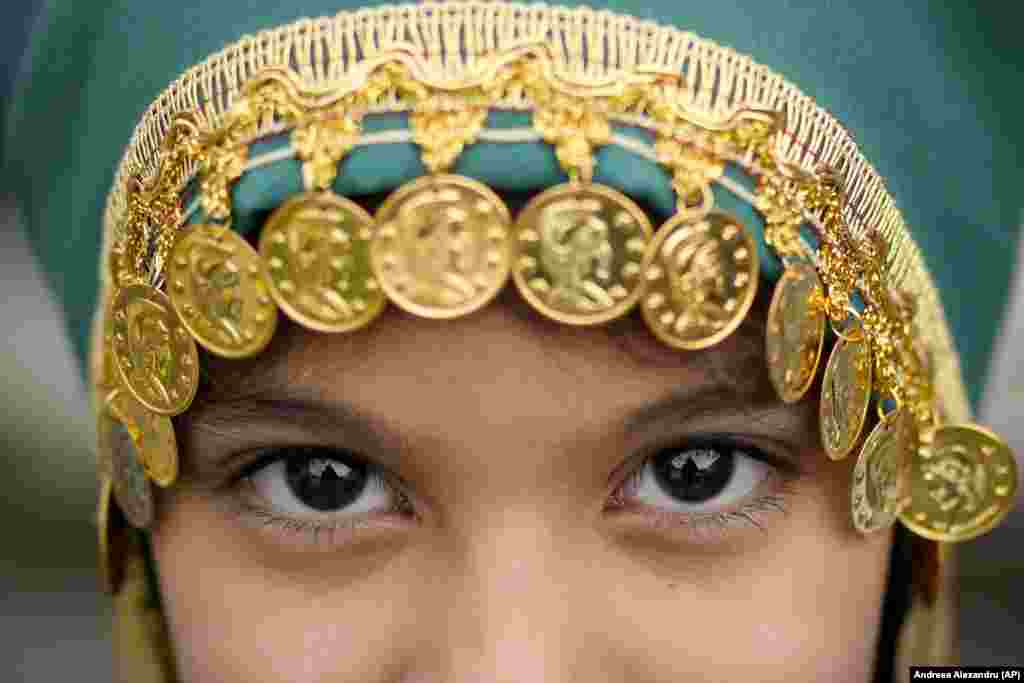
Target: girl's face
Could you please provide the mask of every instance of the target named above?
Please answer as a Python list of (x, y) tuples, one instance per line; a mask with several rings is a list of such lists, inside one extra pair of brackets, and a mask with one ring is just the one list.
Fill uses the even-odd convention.
[(575, 328), (542, 320), (510, 293), (481, 312), (453, 322), (416, 319), (392, 309), (367, 329), (349, 336), (312, 333), (284, 324), (269, 350), (252, 361), (209, 361), (210, 385), (177, 425), (184, 466), (182, 482), (163, 496), (153, 537), (160, 584), (183, 681), (528, 682), (865, 681), (871, 678), (891, 535), (859, 536), (849, 522), (850, 461), (831, 463), (819, 449), (816, 397), (786, 406), (771, 392), (763, 352), (763, 324), (755, 313), (728, 341), (708, 351), (681, 352), (662, 347), (635, 317), (601, 328)]

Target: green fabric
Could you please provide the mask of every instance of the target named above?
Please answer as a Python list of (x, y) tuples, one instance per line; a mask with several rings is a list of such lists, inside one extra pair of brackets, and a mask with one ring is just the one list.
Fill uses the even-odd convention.
[[(977, 404), (1009, 286), (1018, 233), (1021, 136), (1011, 115), (1022, 102), (1018, 74), (1020, 50), (995, 49), (1020, 10), (986, 8), (984, 15), (966, 4), (952, 8), (923, 0), (895, 3), (888, 0), (797, 1), (723, 0), (689, 4), (672, 0), (596, 0), (590, 4), (681, 27), (734, 48), (781, 72), (844, 122), (883, 177), (905, 215), (941, 289), (973, 403)], [(7, 172), (22, 203), (30, 234), (51, 284), (62, 303), (77, 352), (84, 357), (95, 298), (101, 213), (117, 162), (142, 111), (181, 72), (238, 37), (302, 17), (331, 14), (346, 8), (384, 4), (377, 0), (304, 0), (288, 3), (267, 0), (221, 3), (198, 0), (146, 3), (112, 0), (107, 4), (50, 0), (36, 28), (25, 72), (17, 85), (7, 133)], [(538, 145), (511, 149), (482, 145), (469, 151), (459, 170), (508, 190), (553, 183), (558, 177), (551, 152)], [(394, 145), (381, 156), (357, 149), (346, 167), (338, 189), (358, 193), (387, 189), (421, 171), (410, 146)], [(654, 210), (667, 211), (666, 178), (657, 169), (622, 150), (605, 150), (600, 157), (600, 178), (641, 198)], [(299, 186), (297, 172), (285, 165), (240, 181), (235, 193), (242, 208), (268, 208)]]

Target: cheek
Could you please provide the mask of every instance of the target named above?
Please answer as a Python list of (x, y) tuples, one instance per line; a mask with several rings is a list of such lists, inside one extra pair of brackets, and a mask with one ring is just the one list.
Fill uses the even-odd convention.
[[(628, 626), (619, 634), (633, 658), (631, 670), (646, 672), (640, 679), (668, 683), (681, 680), (757, 680), (765, 683), (800, 680), (826, 680), (847, 683), (871, 681), (892, 535), (884, 531), (867, 537), (855, 533), (836, 500), (842, 488), (830, 486), (795, 492), (788, 520), (778, 538), (752, 553), (704, 561), (677, 556), (657, 567), (647, 580), (621, 582), (612, 593), (613, 611)], [(639, 575), (635, 567), (624, 566), (621, 571)], [(834, 482), (840, 485), (845, 476), (841, 471)]]
[(871, 681), (884, 581), (885, 562), (863, 561), (848, 554), (825, 559), (817, 549), (790, 548), (786, 563), (763, 564), (737, 581), (726, 581), (712, 587), (700, 584), (662, 584), (647, 591), (625, 590), (616, 599), (616, 613), (627, 614), (634, 627), (621, 633), (636, 657), (634, 666), (646, 671), (650, 681), (758, 680), (765, 683), (801, 680), (823, 680), (851, 683)]
[[(402, 650), (411, 639), (398, 637), (409, 628), (403, 606), (409, 604), (409, 596), (395, 595), (393, 574), (389, 572), (315, 569), (311, 566), (325, 561), (308, 557), (305, 568), (295, 565), (270, 569), (266, 558), (254, 557), (252, 549), (226, 521), (201, 498), (178, 493), (174, 501), (163, 507), (159, 524), (152, 536), (164, 607), (181, 678), (186, 683), (214, 681), (259, 681), (269, 683), (321, 680), (371, 682), (400, 680), (403, 663), (409, 659)], [(408, 578), (403, 579), (405, 585), (416, 585)]]

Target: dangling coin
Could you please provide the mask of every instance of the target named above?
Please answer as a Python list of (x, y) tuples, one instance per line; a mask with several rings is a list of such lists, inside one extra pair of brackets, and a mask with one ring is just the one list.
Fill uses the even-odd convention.
[(871, 398), (872, 378), (872, 357), (869, 344), (865, 341), (855, 341), (840, 338), (833, 349), (824, 374), (819, 414), (819, 423), (822, 440), (826, 453), (833, 460), (843, 459), (854, 449), (863, 428)]
[(913, 420), (902, 411), (896, 411), (884, 418), (872, 431), (866, 440), (855, 465), (851, 490), (851, 509), (854, 526), (862, 533), (868, 533), (888, 527), (894, 521), (902, 490), (905, 486), (907, 452), (915, 443), (910, 428)]
[(329, 333), (353, 331), (366, 325), (384, 310), (385, 298), (377, 278), (372, 274), (369, 257), (369, 246), (373, 233), (373, 220), (367, 212), (354, 202), (330, 192), (300, 194), (286, 202), (274, 212), (262, 230), (259, 249), (269, 272), (272, 296), (283, 311), (292, 319), (309, 329)]
[(1005, 517), (1014, 504), (1017, 485), (1017, 471), (1013, 453), (1005, 442), (989, 430), (973, 424), (942, 426), (922, 440), (922, 444), (912, 459), (909, 474), (909, 488), (900, 516), (901, 521), (915, 533), (933, 540), (953, 542), (971, 539), (992, 529)]
[(755, 241), (736, 218), (721, 212), (713, 211), (696, 221), (686, 221), (684, 216), (675, 216), (659, 229), (643, 261), (642, 270), (647, 280), (647, 290), (643, 297), (642, 312), (647, 325), (658, 338), (672, 347), (691, 350), (707, 348), (723, 340), (739, 326), (749, 311), (756, 294), (759, 270)]
[(148, 478), (161, 487), (168, 487), (176, 481), (178, 473), (178, 458), (177, 445), (173, 426), (169, 417), (152, 413), (126, 393), (121, 391), (114, 391), (107, 400), (108, 411), (127, 431), (133, 443), (136, 455)]
[(120, 509), (129, 523), (138, 528), (144, 529), (149, 527), (154, 518), (155, 511), (151, 484), (147, 477), (128, 426), (116, 419), (111, 434), (111, 446), (113, 493)]
[(587, 183), (569, 183), (551, 188), (532, 199), (520, 213), (515, 225), (515, 250), (513, 276), (520, 293), (535, 310), (554, 320), (575, 325), (589, 325), (601, 323), (623, 316), (636, 304), (643, 292), (642, 261), (652, 236), (652, 228), (644, 212), (626, 196), (608, 187)]
[(509, 228), (511, 214), (498, 196), (486, 186), (464, 177), (451, 175), (434, 175), (424, 177), (403, 186), (390, 195), (376, 213), (378, 230), (371, 247), (371, 265), (389, 299), (404, 310), (422, 317), (444, 319), (462, 316), (479, 309), (495, 297), (508, 279), (511, 255)]
[(177, 240), (170, 257), (167, 272), (169, 297), (183, 323), (198, 343), (213, 353), (226, 358), (240, 358), (252, 356), (263, 350), (271, 340), (277, 325), (277, 308), (271, 298), (263, 263), (258, 253), (239, 235), (229, 228), (211, 225), (196, 225)]
[(766, 338), (766, 349), (770, 378), (780, 398), (787, 403), (795, 403), (810, 389), (820, 360), (825, 328), (825, 312), (815, 301), (823, 299), (823, 289), (815, 270), (809, 266), (794, 266), (786, 269), (774, 292), (768, 315)]
[(114, 358), (125, 385), (134, 397), (150, 410), (163, 415), (175, 415), (185, 411), (194, 399), (198, 386), (198, 353), (193, 339), (178, 317), (166, 295), (148, 285), (134, 284), (121, 289), (113, 302), (111, 326)]

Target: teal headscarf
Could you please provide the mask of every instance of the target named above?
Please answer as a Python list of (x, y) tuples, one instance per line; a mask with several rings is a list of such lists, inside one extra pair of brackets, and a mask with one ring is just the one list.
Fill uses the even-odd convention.
[[(973, 405), (977, 404), (1009, 286), (1021, 217), (1018, 187), (1023, 136), (1013, 114), (1023, 101), (1019, 86), (1020, 51), (999, 50), (992, 17), (966, 5), (953, 9), (923, 0), (901, 3), (879, 0), (821, 2), (730, 0), (688, 4), (676, 0), (595, 0), (589, 5), (673, 25), (737, 49), (787, 77), (847, 126), (896, 199), (940, 289)], [(106, 4), (50, 0), (36, 26), (25, 70), (15, 89), (7, 133), (7, 168), (48, 279), (63, 305), (75, 349), (84, 359), (96, 297), (102, 211), (115, 169), (134, 126), (148, 104), (180, 73), (238, 37), (300, 18), (383, 4), (380, 0), (304, 0), (295, 4), (270, 1), (142, 3), (113, 0)], [(479, 145), (456, 169), (507, 190), (554, 183), (559, 176), (551, 153), (539, 146), (526, 152)], [(388, 145), (386, 162), (358, 150), (347, 163), (336, 189), (353, 194), (389, 189), (422, 171), (410, 146)], [(616, 185), (667, 215), (672, 206), (666, 177), (652, 165), (621, 150), (605, 150), (599, 160), (599, 180)], [(245, 178), (235, 190), (236, 207), (250, 218), (299, 188), (297, 166)]]

